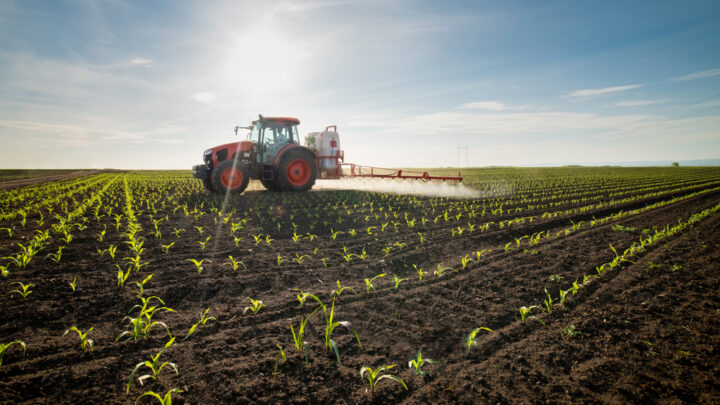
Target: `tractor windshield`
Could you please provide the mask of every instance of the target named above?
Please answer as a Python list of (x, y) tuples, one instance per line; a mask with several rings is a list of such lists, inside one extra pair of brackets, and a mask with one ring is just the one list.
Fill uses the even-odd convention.
[(272, 164), (277, 153), (284, 147), (289, 144), (299, 144), (299, 139), (296, 125), (289, 125), (285, 123), (269, 121), (256, 124), (253, 130), (253, 140), (256, 139), (255, 135), (257, 130), (262, 146), (262, 162), (266, 164)]

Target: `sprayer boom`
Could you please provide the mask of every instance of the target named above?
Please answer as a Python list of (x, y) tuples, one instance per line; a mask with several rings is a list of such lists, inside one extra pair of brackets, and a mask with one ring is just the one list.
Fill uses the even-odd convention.
[(391, 179), (409, 179), (424, 180), (428, 181), (433, 180), (462, 182), (462, 177), (460, 173), (456, 176), (437, 176), (431, 175), (426, 171), (410, 171), (399, 169), (389, 169), (358, 165), (350, 163), (343, 163), (342, 166), (349, 166), (350, 170), (347, 172), (343, 170), (343, 177), (350, 177), (376, 178)]

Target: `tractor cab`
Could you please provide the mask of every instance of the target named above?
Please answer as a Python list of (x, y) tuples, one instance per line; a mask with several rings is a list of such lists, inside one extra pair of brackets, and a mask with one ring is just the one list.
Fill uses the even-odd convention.
[(265, 165), (273, 165), (279, 153), (289, 145), (300, 145), (297, 127), (299, 120), (292, 118), (279, 117), (277, 118), (261, 118), (252, 122), (252, 131), (249, 135), (249, 140), (257, 146), (256, 164), (260, 166)]

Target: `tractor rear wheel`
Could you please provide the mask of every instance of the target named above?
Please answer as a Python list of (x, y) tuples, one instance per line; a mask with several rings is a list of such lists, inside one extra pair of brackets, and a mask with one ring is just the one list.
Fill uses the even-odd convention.
[(278, 176), (276, 181), (280, 191), (306, 191), (312, 188), (317, 177), (317, 169), (314, 157), (308, 152), (301, 149), (289, 150), (282, 159), (277, 172)]
[(211, 174), (211, 181), (214, 191), (221, 193), (241, 193), (247, 188), (249, 181), (249, 176), (246, 167), (240, 162), (232, 160), (227, 160), (218, 164)]

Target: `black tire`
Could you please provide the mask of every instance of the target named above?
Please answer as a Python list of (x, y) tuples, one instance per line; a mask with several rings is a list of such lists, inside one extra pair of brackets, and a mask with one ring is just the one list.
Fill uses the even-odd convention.
[(317, 169), (316, 160), (314, 154), (308, 150), (301, 148), (294, 148), (285, 153), (278, 168), (276, 182), (277, 186), (280, 191), (305, 191), (309, 190), (314, 186), (317, 176)]
[(224, 194), (227, 193), (241, 193), (247, 188), (249, 181), (249, 177), (247, 169), (243, 163), (232, 160), (227, 160), (218, 164), (213, 170), (211, 177), (211, 184), (215, 192)]

